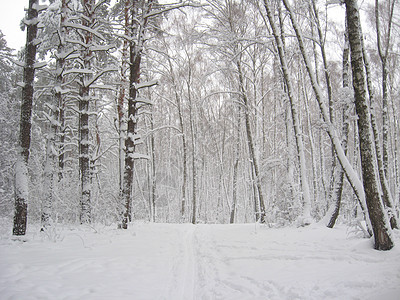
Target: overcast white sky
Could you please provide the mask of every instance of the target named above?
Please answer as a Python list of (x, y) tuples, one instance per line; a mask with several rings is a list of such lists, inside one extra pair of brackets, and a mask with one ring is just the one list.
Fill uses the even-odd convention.
[(6, 38), (8, 46), (18, 50), (24, 45), (26, 37), (26, 33), (20, 30), (19, 26), (21, 19), (25, 16), (24, 8), (28, 6), (28, 0), (0, 0), (1, 5), (0, 8), (0, 28)]

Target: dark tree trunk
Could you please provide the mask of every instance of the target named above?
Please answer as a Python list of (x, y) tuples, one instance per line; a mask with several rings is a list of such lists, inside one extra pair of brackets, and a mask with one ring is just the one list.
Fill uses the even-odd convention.
[[(339, 212), (341, 204), (342, 195), (344, 179), (344, 172), (343, 168), (339, 165), (338, 177), (335, 183), (333, 192), (335, 203), (334, 209), (330, 219), (328, 223), (327, 227), (333, 228), (336, 222)], [(343, 69), (342, 78), (343, 89), (348, 89), (350, 85), (349, 74), (350, 68), (350, 64), (349, 57), (350, 51), (347, 32), (345, 34), (345, 43), (343, 51), (342, 66)], [(347, 101), (343, 108), (342, 113), (342, 136), (343, 134), (342, 142), (342, 146), (345, 154), (347, 155), (347, 146), (349, 130), (349, 123), (348, 114), (349, 106)], [(347, 30), (347, 24), (346, 27)]]
[[(89, 146), (89, 112), (90, 90), (88, 83), (92, 75), (86, 73), (80, 75), (81, 79), (79, 93), (79, 159), (80, 181), (81, 196), (80, 203), (80, 224), (91, 223), (91, 176)], [(84, 14), (82, 18), (82, 24), (87, 27), (91, 28), (93, 20), (93, 12), (94, 0), (83, 0)], [(86, 70), (91, 68), (92, 52), (87, 48), (82, 49), (82, 57), (83, 59), (82, 68)], [(91, 43), (93, 39), (93, 34), (87, 31), (83, 35), (84, 43), (87, 45)]]
[(31, 125), (33, 94), (34, 90), (33, 86), (35, 74), (36, 49), (37, 47), (35, 41), (37, 35), (38, 13), (36, 7), (38, 4), (38, 0), (30, 0), (29, 4), (27, 20), (29, 24), (27, 26), (27, 34), (25, 54), (25, 64), (23, 74), (24, 85), (22, 89), (22, 93), (21, 114), (19, 139), (20, 153), (15, 168), (16, 179), (15, 180), (15, 209), (14, 216), (13, 235), (25, 235), (26, 231), (27, 217), (28, 187), (29, 178), (28, 177), (28, 163), (30, 151), (31, 133)]
[[(57, 149), (58, 153), (58, 180), (61, 181), (63, 177), (64, 161), (64, 154), (65, 132), (65, 98), (62, 91), (63, 87), (64, 80), (64, 76), (62, 71), (60, 71), (56, 77), (56, 88), (54, 94), (55, 100), (57, 108), (57, 117), (58, 123), (57, 133), (58, 145)], [(61, 0), (61, 12), (59, 30), (59, 43), (57, 52), (61, 55), (56, 59), (56, 66), (57, 70), (63, 70), (64, 70), (65, 66), (65, 58), (63, 54), (65, 47), (65, 39), (67, 32), (64, 24), (66, 17), (67, 5), (66, 0)]]
[(383, 157), (382, 152), (380, 146), (380, 140), (379, 136), (378, 127), (373, 106), (374, 101), (375, 103), (375, 96), (373, 86), (371, 80), (371, 74), (369, 61), (369, 57), (364, 46), (363, 41), (361, 42), (363, 49), (363, 56), (365, 68), (366, 76), (366, 80), (367, 88), (369, 96), (369, 100), (371, 120), (372, 134), (374, 140), (375, 152), (377, 163), (379, 178), (380, 185), (382, 190), (382, 198), (384, 206), (388, 209), (389, 213), (391, 228), (398, 228), (398, 223), (396, 215), (394, 214), (395, 208), (384, 168)]
[(125, 201), (125, 210), (122, 222), (122, 228), (127, 230), (131, 212), (132, 191), (133, 177), (134, 159), (136, 134), (137, 120), (136, 121), (137, 115), (136, 99), (138, 91), (137, 90), (135, 84), (139, 82), (141, 57), (141, 52), (137, 52), (136, 46), (132, 43), (130, 46), (130, 78), (129, 80), (130, 84), (129, 88), (128, 109), (127, 136), (125, 140), (125, 159), (123, 191), (123, 197)]
[(128, 229), (128, 222), (132, 220), (131, 212), (133, 180), (133, 176), (135, 153), (135, 147), (138, 142), (137, 127), (137, 115), (138, 111), (137, 102), (138, 88), (135, 86), (139, 83), (140, 75), (142, 54), (144, 42), (144, 36), (148, 21), (149, 16), (148, 15), (152, 9), (152, 0), (147, 3), (146, 11), (142, 11), (142, 22), (137, 27), (137, 7), (135, 7), (135, 1), (131, 7), (131, 20), (130, 24), (131, 30), (130, 32), (133, 37), (136, 32), (138, 38), (134, 41), (130, 41), (129, 52), (129, 61), (130, 65), (129, 70), (129, 89), (127, 123), (127, 132), (125, 142), (125, 162), (123, 180), (123, 185), (122, 198), (124, 202), (125, 209), (122, 218), (122, 229)]
[(366, 93), (364, 67), (361, 39), (361, 27), (357, 2), (356, 0), (346, 0), (346, 15), (348, 27), (349, 41), (351, 52), (351, 62), (353, 78), (353, 85), (356, 110), (358, 117), (359, 141), (364, 190), (365, 190), (366, 201), (374, 235), (375, 241), (375, 249), (380, 250), (390, 250), (394, 245), (391, 235), (389, 222), (385, 213), (381, 197), (379, 193), (377, 178), (378, 174), (375, 168), (373, 144), (373, 138), (371, 135), (371, 121), (369, 107)]
[[(117, 104), (118, 125), (119, 143), (119, 180), (120, 196), (122, 197), (123, 193), (123, 189), (124, 159), (125, 157), (124, 148), (125, 138), (124, 140), (125, 121), (125, 112), (124, 108), (125, 104), (126, 92), (127, 75), (126, 75), (128, 67), (128, 49), (129, 45), (128, 40), (124, 39), (122, 49), (121, 79), (121, 84), (118, 97)], [(130, 10), (131, 2), (130, 0), (126, 0), (124, 8), (124, 34), (128, 37), (130, 30), (130, 25), (129, 14)]]
[(232, 196), (233, 200), (231, 212), (230, 217), (230, 222), (231, 224), (235, 223), (237, 206), (237, 192), (238, 188), (237, 184), (238, 172), (239, 161), (240, 149), (240, 143), (241, 119), (241, 108), (242, 107), (238, 106), (237, 111), (237, 119), (236, 136), (236, 140), (234, 153), (235, 157), (234, 156), (233, 175), (233, 191)]
[[(265, 205), (262, 190), (260, 176), (259, 166), (254, 147), (253, 137), (251, 129), (250, 118), (250, 105), (246, 94), (245, 87), (244, 78), (242, 72), (242, 68), (239, 59), (238, 57), (237, 67), (239, 83), (239, 88), (241, 95), (242, 100), (244, 107), (245, 125), (249, 154), (253, 172), (254, 170), (254, 185), (258, 195), (258, 200), (255, 204), (256, 210), (256, 220), (262, 223), (266, 222), (265, 221)], [(256, 194), (255, 197), (257, 199)]]

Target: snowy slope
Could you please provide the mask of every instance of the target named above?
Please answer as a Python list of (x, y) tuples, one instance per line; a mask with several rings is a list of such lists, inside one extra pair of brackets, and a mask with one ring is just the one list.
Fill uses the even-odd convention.
[(32, 228), (23, 241), (15, 240), (3, 234), (0, 243), (0, 299), (117, 299), (122, 297), (129, 299), (400, 299), (400, 233), (396, 232), (397, 247), (387, 252), (379, 252), (372, 249), (372, 241), (348, 236), (345, 227), (331, 230), (316, 224), (306, 228), (269, 229), (258, 225), (232, 225), (146, 224), (133, 224), (127, 232), (110, 227), (86, 228), (59, 229), (57, 235), (53, 234), (49, 238), (37, 233), (37, 228)]

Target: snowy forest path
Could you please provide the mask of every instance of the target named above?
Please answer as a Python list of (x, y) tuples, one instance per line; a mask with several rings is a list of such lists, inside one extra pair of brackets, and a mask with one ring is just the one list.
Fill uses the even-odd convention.
[[(400, 246), (384, 253), (374, 250), (370, 240), (349, 235), (348, 228), (341, 226), (333, 230), (317, 224), (302, 228), (269, 228), (256, 224), (237, 224), (231, 225), (142, 223), (132, 223), (128, 230), (97, 227), (97, 231), (84, 226), (60, 229), (55, 241), (46, 236), (38, 236), (40, 226), (31, 229), (23, 241), (12, 240), (4, 234), (0, 241), (0, 298), (5, 299), (49, 299), (84, 299), (88, 300), (107, 299), (175, 300), (262, 299), (280, 300), (303, 299), (317, 300), (322, 299), (394, 299), (398, 300), (400, 273)], [(400, 232), (394, 231), (398, 246), (400, 244)]]
[(196, 227), (190, 226), (186, 232), (183, 239), (183, 271), (181, 274), (184, 283), (182, 287), (181, 299), (194, 299), (195, 291), (195, 286), (196, 277), (195, 269), (196, 271), (195, 253), (194, 248), (195, 250), (195, 233)]
[(180, 234), (179, 244), (176, 255), (173, 259), (173, 263), (171, 273), (172, 274), (171, 281), (168, 287), (168, 291), (164, 294), (169, 297), (163, 299), (194, 299), (195, 293), (196, 271), (195, 246), (195, 237), (196, 227), (188, 224), (183, 227), (185, 229)]
[(218, 280), (215, 266), (217, 257), (215, 253), (215, 242), (211, 237), (210, 227), (206, 226), (186, 224), (180, 235), (180, 240), (176, 254), (174, 258), (171, 273), (172, 275), (168, 290), (162, 299), (215, 299), (215, 285)]

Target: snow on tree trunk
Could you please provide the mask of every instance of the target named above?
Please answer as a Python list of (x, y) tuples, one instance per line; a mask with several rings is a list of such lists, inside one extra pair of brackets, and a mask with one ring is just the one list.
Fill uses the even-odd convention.
[(371, 74), (369, 62), (369, 57), (364, 46), (363, 40), (361, 40), (362, 49), (363, 53), (363, 58), (365, 67), (367, 88), (370, 100), (369, 102), (370, 108), (372, 134), (374, 142), (374, 147), (377, 164), (378, 167), (379, 181), (382, 192), (382, 199), (385, 207), (387, 208), (390, 220), (391, 228), (398, 228), (398, 221), (394, 209), (394, 204), (393, 200), (388, 183), (387, 176), (385, 172), (383, 155), (380, 146), (379, 132), (378, 131), (377, 123), (373, 106), (375, 101), (375, 96), (373, 86), (371, 80)]
[(56, 170), (56, 161), (58, 157), (59, 168), (58, 173), (58, 179), (62, 180), (62, 170), (64, 162), (63, 152), (64, 140), (63, 136), (64, 110), (64, 103), (63, 86), (65, 82), (63, 74), (63, 71), (65, 67), (65, 47), (66, 29), (64, 25), (66, 18), (66, 11), (67, 9), (66, 0), (61, 0), (61, 8), (60, 21), (58, 29), (58, 35), (59, 43), (57, 48), (55, 77), (55, 84), (53, 90), (53, 103), (49, 104), (50, 112), (48, 121), (50, 124), (50, 133), (48, 134), (46, 148), (46, 158), (44, 170), (44, 198), (42, 202), (42, 214), (41, 216), (42, 230), (44, 230), (51, 225), (51, 213), (54, 197), (54, 174)]
[(186, 137), (185, 129), (184, 124), (184, 118), (181, 98), (178, 92), (178, 88), (174, 74), (174, 71), (171, 59), (169, 55), (167, 55), (168, 65), (173, 87), (177, 110), (178, 110), (179, 128), (181, 133), (182, 145), (182, 170), (183, 176), (181, 190), (181, 202), (180, 209), (181, 221), (185, 221), (186, 208), (187, 204), (186, 197), (186, 190), (188, 174), (187, 173), (187, 165), (188, 153)]
[(387, 27), (385, 30), (386, 36), (386, 40), (383, 46), (382, 41), (383, 37), (381, 33), (380, 23), (379, 6), (379, 1), (375, 0), (375, 15), (376, 29), (378, 52), (379, 57), (381, 61), (382, 69), (382, 125), (383, 129), (382, 136), (382, 157), (383, 169), (385, 177), (389, 176), (388, 175), (389, 149), (388, 143), (389, 145), (388, 137), (389, 139), (389, 124), (388, 101), (389, 96), (388, 89), (389, 70), (388, 67), (388, 56), (390, 48), (391, 32), (392, 29), (395, 1), (389, 1), (389, 10), (388, 15), (389, 15)]
[(311, 83), (313, 89), (321, 112), (322, 118), (325, 124), (328, 135), (335, 149), (336, 154), (349, 182), (353, 189), (358, 199), (366, 219), (367, 227), (371, 229), (370, 221), (366, 213), (367, 209), (363, 184), (354, 170), (345, 154), (342, 146), (334, 126), (330, 121), (329, 114), (324, 102), (324, 98), (323, 93), (317, 81), (316, 75), (312, 70), (311, 64), (305, 50), (302, 34), (299, 28), (288, 3), (287, 0), (283, 0), (285, 6), (289, 13), (290, 19), (297, 38), (299, 48), (303, 58)]
[(28, 163), (30, 151), (31, 133), (31, 126), (33, 95), (34, 90), (33, 86), (35, 75), (35, 70), (34, 66), (36, 59), (36, 51), (37, 47), (36, 38), (37, 36), (38, 12), (36, 8), (38, 5), (38, 0), (29, 0), (28, 14), (25, 22), (27, 25), (27, 33), (25, 55), (25, 62), (23, 74), (23, 81), (21, 109), (19, 143), (20, 151), (18, 159), (15, 165), (15, 207), (14, 216), (13, 235), (25, 235), (27, 222), (27, 203), (29, 199), (29, 190)]
[(129, 80), (130, 84), (129, 88), (128, 107), (128, 112), (127, 133), (125, 141), (125, 159), (123, 189), (123, 197), (125, 201), (125, 210), (123, 215), (122, 226), (123, 229), (127, 229), (131, 211), (133, 176), (135, 145), (137, 138), (138, 140), (137, 131), (137, 113), (136, 100), (138, 91), (135, 84), (139, 82), (140, 72), (141, 54), (133, 43), (130, 46), (130, 75)]
[(56, 111), (56, 115), (58, 123), (57, 135), (58, 137), (58, 180), (60, 181), (63, 177), (64, 162), (65, 122), (65, 97), (63, 94), (63, 88), (65, 81), (64, 77), (63, 72), (65, 68), (66, 60), (65, 54), (66, 44), (66, 37), (67, 31), (64, 24), (66, 20), (67, 14), (67, 0), (61, 0), (61, 12), (60, 19), (59, 30), (58, 34), (59, 42), (57, 50), (56, 67), (56, 81), (54, 91), (55, 105), (57, 106)]
[(266, 12), (276, 43), (281, 64), (281, 67), (287, 91), (287, 96), (289, 100), (291, 110), (293, 126), (295, 132), (295, 136), (298, 160), (300, 168), (300, 179), (304, 204), (302, 216), (298, 220), (300, 225), (304, 226), (309, 224), (312, 222), (311, 211), (311, 201), (306, 165), (306, 161), (304, 151), (304, 147), (298, 114), (293, 95), (293, 89), (291, 83), (282, 41), (280, 37), (271, 12), (268, 2), (264, 1)]
[[(119, 93), (117, 105), (118, 123), (119, 147), (119, 182), (120, 194), (122, 197), (123, 188), (123, 184), (125, 152), (124, 150), (126, 127), (126, 119), (124, 105), (125, 107), (126, 89), (127, 77), (126, 73), (129, 68), (128, 65), (128, 48), (129, 44), (127, 39), (123, 40), (121, 63), (121, 85), (119, 89)], [(130, 28), (129, 14), (131, 3), (131, 1), (126, 0), (124, 7), (124, 34), (128, 37)]]
[(237, 124), (235, 132), (236, 134), (236, 139), (234, 147), (235, 147), (234, 154), (233, 176), (232, 183), (232, 205), (230, 217), (230, 222), (231, 224), (235, 223), (236, 214), (237, 208), (237, 199), (238, 181), (237, 183), (238, 173), (239, 159), (240, 159), (239, 155), (240, 151), (240, 142), (241, 120), (241, 108), (239, 105), (237, 108), (237, 120), (236, 122)]
[(183, 154), (182, 152), (183, 158), (183, 178), (181, 190), (182, 195), (180, 196), (182, 197), (181, 204), (181, 219), (184, 220), (185, 218), (186, 198), (187, 173), (187, 145), (185, 132), (184, 127), (183, 115), (182, 111), (181, 102), (179, 97), (175, 91), (175, 93), (177, 102), (179, 118), (180, 129), (181, 131), (182, 140)]
[[(330, 218), (326, 227), (333, 228), (336, 222), (340, 209), (343, 189), (344, 177), (344, 171), (340, 164), (337, 168), (337, 179), (334, 183), (332, 194), (332, 198), (334, 202), (333, 207), (328, 211), (331, 213), (326, 215)], [(345, 42), (343, 51), (342, 64), (342, 84), (343, 86), (342, 97), (350, 98), (348, 93), (350, 84), (349, 76), (350, 66), (349, 57), (350, 51), (347, 32), (345, 31)], [(344, 106), (342, 110), (342, 145), (345, 155), (347, 155), (347, 146), (349, 130), (349, 122), (348, 115), (349, 105), (348, 101), (344, 100)], [(347, 31), (347, 24), (346, 26), (346, 31)]]
[[(79, 102), (79, 125), (78, 129), (79, 133), (79, 159), (80, 181), (80, 220), (81, 224), (87, 223), (91, 223), (91, 171), (90, 167), (89, 140), (89, 105), (91, 96), (89, 83), (94, 75), (86, 72), (80, 75)], [(82, 0), (82, 2), (84, 13), (82, 17), (82, 25), (88, 28), (92, 26), (95, 21), (93, 13), (95, 2), (92, 0)], [(81, 50), (82, 64), (82, 68), (85, 70), (90, 70), (93, 52), (86, 46)], [(93, 33), (87, 30), (82, 36), (84, 45), (90, 45), (93, 40)]]
[(197, 158), (197, 144), (196, 137), (197, 137), (195, 125), (195, 117), (194, 112), (195, 108), (195, 104), (192, 98), (192, 94), (191, 87), (192, 77), (191, 60), (188, 56), (189, 60), (189, 72), (187, 82), (187, 88), (189, 108), (189, 116), (192, 150), (192, 210), (191, 223), (196, 225), (197, 221), (198, 206), (197, 199), (197, 162), (196, 164)]
[[(136, 146), (140, 141), (140, 137), (137, 133), (137, 125), (138, 115), (137, 98), (139, 88), (154, 85), (154, 84), (146, 83), (141, 86), (139, 82), (141, 70), (141, 64), (143, 49), (145, 41), (145, 33), (147, 28), (148, 22), (152, 8), (153, 1), (149, 1), (143, 9), (141, 16), (137, 15), (138, 8), (136, 7), (137, 3), (132, 3), (130, 12), (131, 10), (130, 34), (137, 39), (130, 39), (129, 52), (129, 91), (128, 102), (127, 125), (127, 133), (125, 139), (125, 160), (123, 182), (122, 198), (125, 207), (122, 218), (122, 229), (128, 229), (128, 223), (131, 219), (131, 212), (133, 181), (134, 161), (137, 157)], [(140, 22), (137, 21), (139, 17), (141, 18)]]
[(41, 222), (42, 230), (46, 230), (51, 224), (51, 212), (53, 203), (54, 195), (53, 197), (54, 191), (54, 183), (55, 161), (57, 156), (55, 149), (55, 131), (53, 127), (49, 137), (47, 138), (46, 149), (46, 158), (44, 170), (44, 174), (43, 195), (42, 205)]
[(265, 223), (265, 206), (262, 188), (261, 183), (259, 167), (258, 159), (256, 155), (250, 121), (250, 112), (251, 106), (250, 106), (245, 88), (244, 78), (240, 58), (240, 54), (236, 62), (238, 74), (239, 84), (239, 89), (241, 96), (244, 108), (245, 123), (245, 127), (247, 139), (247, 143), (249, 151), (250, 160), (252, 168), (252, 172), (254, 173), (253, 183), (255, 188), (255, 208), (256, 218), (257, 222)]
[(353, 87), (355, 95), (355, 104), (358, 117), (359, 140), (363, 180), (363, 184), (365, 191), (366, 201), (374, 235), (375, 243), (375, 249), (380, 250), (390, 250), (394, 245), (392, 237), (388, 218), (385, 212), (380, 194), (377, 180), (378, 176), (375, 166), (373, 145), (374, 141), (371, 135), (371, 121), (365, 86), (364, 64), (363, 57), (361, 39), (361, 27), (357, 2), (356, 0), (346, 0), (346, 16), (348, 24), (348, 30), (351, 53), (351, 62), (353, 78)]

